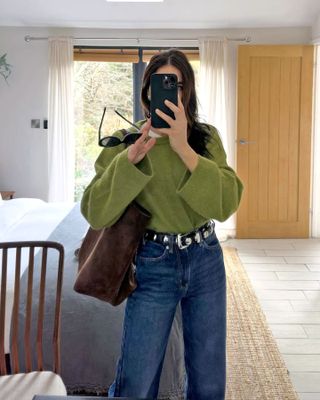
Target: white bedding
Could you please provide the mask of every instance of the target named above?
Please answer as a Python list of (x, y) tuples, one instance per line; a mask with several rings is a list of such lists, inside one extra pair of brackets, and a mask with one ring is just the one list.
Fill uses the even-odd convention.
[[(76, 203), (48, 203), (42, 200), (33, 198), (18, 198), (5, 201), (0, 201), (0, 242), (26, 241), (47, 240), (51, 233), (73, 208)], [(15, 260), (13, 251), (8, 251), (8, 270), (7, 279), (6, 318), (5, 327), (6, 325), (5, 340), (5, 352), (9, 353), (9, 337), (11, 314), (13, 299)], [(22, 250), (21, 259), (21, 277), (28, 264), (28, 253)], [(35, 249), (35, 254), (40, 250)], [(0, 278), (1, 276), (1, 268), (0, 270)], [(0, 257), (2, 257), (1, 250)]]
[(0, 204), (0, 242), (10, 241), (35, 240), (46, 240), (51, 233), (62, 220), (71, 210), (75, 203), (48, 203), (42, 200), (33, 198), (19, 198), (11, 200), (3, 201)]

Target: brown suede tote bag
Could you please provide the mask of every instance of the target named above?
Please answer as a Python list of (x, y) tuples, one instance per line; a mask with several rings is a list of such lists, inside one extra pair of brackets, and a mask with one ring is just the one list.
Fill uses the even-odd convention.
[(137, 286), (135, 276), (133, 263), (138, 246), (143, 236), (148, 222), (151, 217), (150, 213), (136, 202), (132, 201), (121, 216), (114, 225), (100, 230), (89, 229), (83, 241), (78, 254), (79, 260), (78, 274), (74, 286), (74, 290), (79, 293), (94, 297), (107, 302), (114, 306), (119, 305)]

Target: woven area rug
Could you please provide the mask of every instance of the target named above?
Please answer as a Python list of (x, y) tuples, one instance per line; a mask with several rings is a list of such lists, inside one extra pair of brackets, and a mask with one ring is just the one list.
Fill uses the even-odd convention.
[(231, 247), (223, 247), (224, 258), (227, 278), (227, 389), (226, 400), (295, 400), (299, 399), (290, 380), (286, 367), (260, 305), (247, 274), (238, 256), (236, 249)]

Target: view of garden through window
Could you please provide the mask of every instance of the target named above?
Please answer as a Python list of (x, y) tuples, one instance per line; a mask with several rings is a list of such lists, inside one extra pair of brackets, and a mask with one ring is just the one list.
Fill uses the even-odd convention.
[[(76, 157), (75, 178), (75, 201), (80, 201), (84, 190), (95, 174), (94, 163), (102, 149), (98, 144), (98, 130), (104, 107), (106, 107), (106, 112), (102, 129), (102, 136), (110, 135), (117, 130), (131, 126), (121, 119), (113, 110), (116, 109), (129, 120), (133, 122), (133, 78), (132, 63), (118, 62), (104, 62), (76, 61), (74, 72), (75, 132), (75, 153)], [(198, 76), (200, 64), (199, 61), (190, 61), (195, 71), (197, 90), (198, 94)]]

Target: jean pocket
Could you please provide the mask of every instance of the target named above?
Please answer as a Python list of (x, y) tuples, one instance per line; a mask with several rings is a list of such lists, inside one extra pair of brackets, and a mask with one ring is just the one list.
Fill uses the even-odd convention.
[(169, 251), (166, 246), (160, 243), (147, 240), (144, 245), (143, 243), (139, 248), (137, 254), (137, 260), (142, 261), (159, 261), (165, 258), (167, 255)]
[(204, 238), (203, 242), (203, 246), (208, 249), (212, 250), (216, 250), (220, 249), (221, 251), (221, 246), (219, 241), (215, 233), (214, 233), (205, 238)]

